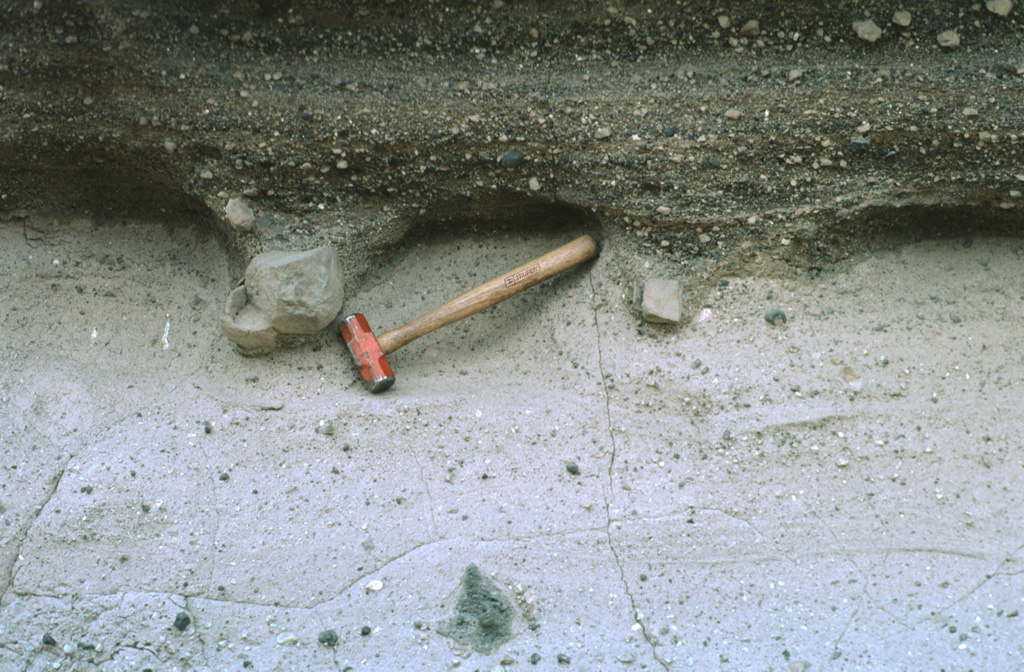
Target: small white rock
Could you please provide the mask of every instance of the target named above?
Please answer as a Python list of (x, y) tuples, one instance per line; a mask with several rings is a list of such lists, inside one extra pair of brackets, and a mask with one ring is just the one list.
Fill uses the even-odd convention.
[(723, 14), (717, 17), (719, 25), (723, 29), (728, 29), (731, 24), (730, 16)]
[(955, 30), (947, 30), (940, 32), (937, 36), (937, 42), (941, 48), (956, 48), (960, 46), (960, 38), (958, 34)]
[(744, 37), (756, 37), (759, 33), (759, 24), (757, 20), (749, 20), (740, 28), (740, 35)]
[(868, 132), (871, 128), (871, 123), (865, 122), (857, 127), (857, 132), (863, 134)]
[(372, 580), (366, 584), (365, 589), (367, 593), (373, 592), (377, 592), (383, 589), (383, 582), (380, 580)]
[(657, 212), (662, 215), (666, 215), (670, 214), (671, 211), (669, 207), (662, 205), (657, 208)]
[(599, 140), (607, 138), (611, 136), (611, 130), (607, 128), (600, 128), (595, 133), (594, 137)]
[(869, 42), (875, 42), (882, 36), (882, 29), (872, 20), (867, 20), (857, 21), (853, 22), (852, 26), (859, 38)]
[(912, 20), (911, 14), (903, 9), (895, 12), (892, 18), (892, 22), (897, 25), (903, 27), (909, 26)]
[(978, 116), (979, 112), (976, 108), (969, 107), (965, 107), (962, 111), (963, 116), (968, 117), (973, 117)]
[(529, 180), (529, 186), (530, 190), (535, 191), (539, 191), (541, 187), (540, 181), (535, 177), (531, 177)]
[(1013, 4), (1012, 0), (986, 0), (986, 6), (989, 11), (999, 16), (1006, 16), (1013, 10)]
[(804, 71), (801, 69), (793, 69), (789, 71), (788, 78), (789, 81), (792, 82), (796, 81), (802, 78)]
[(177, 145), (174, 141), (170, 139), (166, 139), (163, 144), (165, 151), (172, 154), (176, 151)]
[(729, 119), (734, 120), (738, 119), (743, 115), (738, 109), (731, 108), (724, 113), (724, 116)]
[(279, 635), (276, 640), (279, 645), (294, 645), (298, 642), (298, 638), (296, 634), (292, 632), (284, 632)]
[(233, 228), (238, 231), (251, 231), (255, 224), (255, 216), (251, 207), (242, 198), (230, 198), (225, 208), (225, 214), (228, 221)]

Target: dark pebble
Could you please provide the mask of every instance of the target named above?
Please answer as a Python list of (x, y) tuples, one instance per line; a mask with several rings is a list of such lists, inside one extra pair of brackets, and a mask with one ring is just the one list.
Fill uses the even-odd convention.
[(851, 149), (855, 151), (865, 152), (869, 150), (871, 145), (870, 139), (858, 136), (851, 139)]
[(228, 473), (224, 472), (220, 474), (219, 479), (219, 480), (224, 481), (228, 481), (230, 477)]
[(184, 632), (191, 624), (191, 618), (186, 612), (182, 611), (177, 614), (174, 621), (174, 627), (180, 631)]
[(570, 474), (575, 476), (580, 474), (580, 469), (578, 465), (574, 462), (570, 462), (566, 464), (566, 471)]
[(537, 653), (532, 653), (529, 660), (531, 664), (536, 665), (541, 660), (541, 656)]
[(648, 576), (645, 574), (641, 573), (639, 576), (639, 580), (642, 582), (644, 582), (648, 580)]
[(524, 155), (521, 151), (513, 149), (506, 152), (500, 157), (500, 162), (503, 167), (508, 168), (514, 168), (520, 165), (524, 159)]
[(787, 323), (787, 317), (783, 311), (779, 309), (772, 309), (765, 316), (765, 321), (774, 326)]
[(203, 422), (204, 433), (208, 435), (212, 433), (213, 429), (213, 426), (211, 422), (207, 420)]
[(369, 636), (373, 630), (369, 627), (371, 626), (367, 626), (363, 625), (360, 631), (360, 634), (365, 637), (365, 636)]
[(42, 644), (45, 646), (56, 646), (57, 643), (54, 637), (49, 633), (45, 633), (42, 638)]
[(88, 485), (81, 488), (80, 487), (80, 492), (87, 494), (91, 494), (94, 488), (90, 485)]
[(679, 132), (679, 128), (674, 125), (670, 125), (663, 130), (663, 134), (667, 137), (671, 137), (675, 135)]
[(571, 658), (567, 655), (563, 653), (559, 653), (556, 657), (558, 663), (561, 664), (567, 665), (571, 663)]
[(338, 641), (338, 636), (336, 631), (332, 629), (328, 629), (319, 633), (318, 638), (319, 642), (329, 647), (334, 647)]
[(693, 361), (691, 365), (691, 369), (696, 370), (700, 369), (702, 365), (702, 361), (699, 359), (697, 359)]

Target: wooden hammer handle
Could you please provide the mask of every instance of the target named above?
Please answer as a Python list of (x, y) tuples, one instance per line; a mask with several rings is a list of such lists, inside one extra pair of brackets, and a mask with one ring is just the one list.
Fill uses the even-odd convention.
[(418, 338), (440, 328), (475, 314), (576, 265), (596, 257), (599, 251), (597, 243), (588, 235), (584, 235), (567, 244), (474, 288), (411, 322), (381, 335), (377, 340), (384, 354), (389, 354)]

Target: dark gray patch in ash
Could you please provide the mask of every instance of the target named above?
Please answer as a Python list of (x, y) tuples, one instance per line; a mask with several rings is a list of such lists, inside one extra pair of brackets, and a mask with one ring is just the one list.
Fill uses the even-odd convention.
[(460, 584), (454, 615), (436, 626), (436, 631), (460, 644), (471, 646), (477, 653), (488, 654), (513, 637), (512, 625), (515, 614), (514, 606), (497, 584), (481, 573), (476, 564), (470, 564), (466, 569)]

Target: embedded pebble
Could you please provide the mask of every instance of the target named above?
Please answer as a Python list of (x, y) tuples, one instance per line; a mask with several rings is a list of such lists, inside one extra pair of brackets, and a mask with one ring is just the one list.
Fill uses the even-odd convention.
[(909, 26), (912, 20), (911, 14), (907, 11), (903, 10), (897, 10), (892, 17), (892, 22), (897, 25), (903, 27)]
[(186, 612), (182, 611), (177, 614), (173, 624), (176, 629), (183, 632), (191, 625), (191, 617)]
[(777, 326), (780, 324), (787, 324), (787, 316), (781, 309), (771, 309), (765, 316), (765, 321), (773, 326)]
[(535, 177), (531, 177), (529, 180), (529, 187), (531, 191), (539, 191), (541, 187), (540, 181)]
[(788, 81), (793, 82), (798, 80), (802, 78), (804, 73), (803, 69), (791, 69), (788, 74)]
[(651, 279), (644, 283), (641, 309), (644, 320), (651, 323), (678, 324), (682, 321), (682, 301), (681, 286), (678, 280), (662, 279)]
[(937, 36), (937, 42), (941, 48), (955, 48), (960, 46), (960, 38), (957, 32), (952, 30), (941, 31)]
[(279, 635), (276, 640), (279, 645), (293, 645), (298, 642), (298, 638), (296, 634), (292, 632), (284, 632)]
[(859, 38), (872, 43), (878, 40), (882, 35), (882, 29), (872, 20), (867, 20), (857, 21), (853, 22), (852, 26)]
[(365, 589), (366, 592), (377, 592), (383, 589), (383, 582), (379, 580), (372, 580), (366, 584)]
[(502, 166), (508, 168), (514, 168), (520, 165), (524, 159), (524, 155), (521, 151), (513, 149), (506, 152), (501, 156), (499, 160)]
[(328, 629), (319, 633), (317, 641), (329, 647), (334, 647), (338, 641), (338, 635), (336, 631), (332, 629)]
[(607, 128), (600, 128), (595, 133), (594, 137), (599, 140), (607, 138), (611, 136), (611, 130)]
[(979, 112), (976, 108), (969, 107), (965, 107), (962, 111), (963, 116), (968, 117), (973, 117), (978, 116)]
[(855, 136), (851, 138), (851, 149), (855, 151), (867, 151), (871, 148), (871, 143), (870, 139), (860, 136)]
[(722, 29), (728, 29), (731, 24), (730, 16), (723, 14), (717, 17), (718, 23)]
[(237, 231), (251, 231), (255, 225), (255, 215), (251, 207), (242, 198), (230, 198), (225, 208), (225, 215), (230, 225)]
[(743, 114), (738, 110), (733, 108), (728, 110), (724, 113), (724, 116), (729, 119), (735, 120), (740, 118)]
[(749, 20), (740, 28), (740, 35), (744, 37), (756, 37), (759, 33), (759, 24), (757, 20)]
[(849, 460), (844, 457), (840, 456), (835, 459), (836, 466), (841, 468), (845, 467), (849, 465)]
[(999, 16), (1006, 16), (1013, 10), (1013, 4), (1012, 0), (986, 0), (986, 8), (991, 12)]
[(566, 465), (566, 471), (570, 474), (575, 476), (580, 474), (580, 469), (576, 462), (568, 462)]

